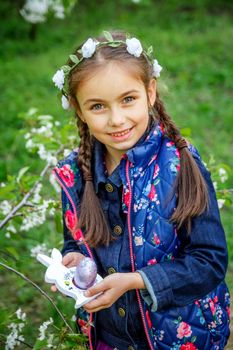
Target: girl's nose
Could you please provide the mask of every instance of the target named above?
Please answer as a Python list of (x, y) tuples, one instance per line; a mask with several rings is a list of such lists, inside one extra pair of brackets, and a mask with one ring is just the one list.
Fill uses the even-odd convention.
[(124, 124), (125, 120), (124, 111), (123, 111), (119, 108), (114, 108), (116, 109), (112, 109), (109, 116), (109, 125), (112, 126), (119, 126)]

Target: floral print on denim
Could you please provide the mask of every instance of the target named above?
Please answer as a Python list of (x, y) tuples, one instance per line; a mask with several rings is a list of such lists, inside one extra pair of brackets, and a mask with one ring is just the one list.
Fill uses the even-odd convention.
[(173, 173), (177, 174), (177, 173), (180, 169), (180, 153), (178, 149), (176, 147), (174, 142), (171, 141), (166, 143), (166, 146), (169, 151), (172, 151), (173, 155), (175, 152), (176, 157), (173, 156), (170, 160), (171, 164), (170, 163), (170, 168)]
[(75, 175), (74, 171), (71, 167), (70, 164), (66, 164), (61, 167), (56, 167), (55, 169), (60, 177), (64, 182), (67, 187), (73, 187), (74, 185), (74, 181)]

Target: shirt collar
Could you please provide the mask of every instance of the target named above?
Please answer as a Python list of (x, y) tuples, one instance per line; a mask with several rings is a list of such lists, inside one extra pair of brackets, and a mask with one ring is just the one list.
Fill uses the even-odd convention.
[[(148, 164), (154, 157), (158, 153), (160, 146), (161, 142), (161, 138), (164, 132), (161, 123), (153, 123), (149, 131), (147, 130), (138, 141), (133, 148), (126, 152), (126, 155), (130, 162), (140, 167), (141, 166), (143, 167), (148, 165)], [(100, 183), (106, 183), (108, 179), (119, 188), (122, 183), (119, 172), (119, 166), (114, 170), (112, 174), (108, 177), (105, 166), (104, 161), (104, 157), (105, 149), (104, 145), (100, 142), (94, 138), (93, 160), (92, 167), (93, 165), (94, 183), (95, 191), (98, 192), (99, 187)]]

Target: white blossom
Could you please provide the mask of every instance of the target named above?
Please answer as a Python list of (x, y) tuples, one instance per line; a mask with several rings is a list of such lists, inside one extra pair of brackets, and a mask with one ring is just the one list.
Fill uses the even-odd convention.
[(62, 124), (58, 121), (55, 121), (54, 125), (55, 123), (55, 126), (60, 126)]
[(39, 328), (39, 332), (40, 332), (38, 339), (40, 340), (44, 340), (45, 339), (45, 335), (46, 329), (47, 329), (49, 325), (53, 323), (53, 320), (50, 316), (50, 319), (42, 324)]
[(45, 243), (44, 243), (36, 245), (37, 246), (32, 247), (30, 251), (30, 256), (33, 257), (37, 257), (38, 254), (42, 254), (47, 255), (49, 253), (49, 249), (47, 247)]
[(38, 110), (37, 108), (33, 107), (31, 107), (27, 113), (28, 116), (31, 116), (35, 114)]
[(67, 110), (71, 107), (69, 101), (66, 97), (67, 96), (62, 95), (61, 101), (63, 109)]
[(91, 38), (89, 38), (83, 45), (81, 49), (82, 53), (82, 56), (85, 58), (90, 58), (94, 53), (95, 52), (97, 43)]
[(40, 23), (45, 21), (46, 19), (46, 15), (48, 11), (49, 5), (48, 0), (27, 0), (24, 6), (20, 11), (20, 13), (26, 21), (30, 22), (31, 23)]
[(218, 208), (221, 209), (223, 206), (225, 202), (225, 199), (219, 199), (217, 200), (218, 204)]
[(49, 179), (49, 180), (51, 184), (54, 188), (56, 192), (56, 193), (60, 193), (61, 189), (61, 188), (56, 179), (53, 173), (51, 173)]
[(31, 134), (30, 133), (26, 133), (24, 136), (24, 137), (26, 140), (30, 138), (31, 136)]
[(36, 147), (37, 146), (35, 142), (34, 144), (34, 141), (32, 139), (28, 139), (28, 140), (25, 145), (26, 149), (30, 150)]
[(11, 237), (11, 235), (8, 231), (5, 235), (6, 238), (10, 239)]
[(55, 203), (55, 201), (51, 200), (44, 200), (42, 204), (38, 205), (36, 211), (31, 212), (26, 215), (28, 216), (25, 216), (22, 222), (22, 224), (20, 228), (20, 231), (27, 231), (33, 227), (38, 226), (44, 223), (46, 219), (46, 212), (48, 208), (50, 203)]
[(48, 122), (46, 126), (44, 125), (43, 125), (39, 128), (32, 128), (31, 131), (32, 132), (35, 134), (39, 134), (44, 136), (48, 138), (52, 137), (53, 133), (51, 129), (53, 126), (53, 124), (49, 122)]
[(65, 17), (65, 10), (63, 4), (62, 5), (61, 1), (57, 0), (58, 1), (53, 1), (51, 5), (52, 9), (54, 12), (54, 16), (59, 19), (64, 19)]
[(71, 150), (69, 149), (64, 149), (63, 155), (65, 156), (63, 157), (67, 157), (71, 152)]
[(135, 38), (130, 38), (132, 39), (126, 39), (127, 50), (130, 54), (135, 56), (136, 57), (140, 57), (140, 56), (142, 52), (143, 51), (142, 46), (139, 40)]
[(160, 75), (160, 73), (162, 69), (163, 69), (161, 65), (159, 65), (158, 61), (155, 59), (153, 62), (153, 74), (157, 79)]
[(32, 202), (35, 203), (39, 203), (41, 199), (40, 192), (42, 188), (42, 184), (40, 182), (36, 187), (34, 191)]
[(7, 231), (15, 234), (17, 232), (15, 226), (14, 228), (13, 224), (12, 224), (7, 227)]
[(51, 349), (55, 349), (55, 346), (53, 344), (54, 334), (49, 334), (47, 341), (47, 347)]
[(48, 163), (52, 165), (56, 165), (57, 163), (57, 158), (53, 155), (52, 154), (52, 153), (46, 150), (44, 145), (42, 144), (37, 145), (39, 146), (39, 150), (37, 152), (39, 156), (42, 160), (46, 160), (47, 162)]
[(6, 184), (2, 182), (1, 184), (0, 182), (0, 186), (1, 188), (6, 187)]
[(132, 0), (132, 2), (136, 4), (140, 3), (140, 0)]
[(24, 18), (27, 21), (31, 23), (38, 23), (43, 22), (46, 20), (48, 12), (53, 11), (55, 17), (60, 19), (64, 19), (65, 17), (65, 10), (61, 0), (27, 0), (25, 5), (24, 6), (20, 11), (20, 13)]
[(218, 186), (216, 181), (214, 181), (213, 184), (215, 190), (217, 190), (217, 188)]
[(38, 115), (38, 120), (43, 121), (45, 121), (47, 124), (47, 121), (53, 120), (53, 116), (49, 115), (40, 115), (39, 117)]
[(219, 168), (219, 171), (218, 172), (220, 177), (220, 181), (223, 183), (228, 179), (228, 175), (225, 169), (223, 168)]
[(57, 71), (54, 75), (52, 79), (52, 80), (54, 83), (57, 88), (58, 86), (58, 89), (62, 90), (63, 86), (64, 86), (65, 76), (64, 71), (61, 69)]
[(21, 231), (27, 231), (32, 228), (36, 226), (42, 225), (45, 221), (46, 220), (45, 211), (43, 210), (37, 210), (39, 211), (28, 213), (24, 218), (22, 222), (22, 224), (20, 228)]
[[(26, 319), (26, 313), (23, 313), (20, 307), (16, 312), (16, 315), (19, 320), (25, 321)], [(23, 323), (19, 323), (21, 324), (18, 324), (18, 326), (20, 329), (23, 328), (24, 324)]]
[(9, 201), (5, 200), (1, 202), (0, 205), (0, 211), (1, 211), (3, 215), (8, 215), (12, 209), (12, 206)]
[[(22, 342), (25, 340), (23, 335), (21, 334), (22, 330), (25, 325), (22, 321), (21, 323), (10, 323), (8, 326), (9, 329), (11, 329), (11, 333), (7, 336), (5, 346), (5, 350), (11, 350), (15, 348), (15, 346), (19, 346), (20, 345), (20, 341)], [(26, 317), (26, 313), (22, 313), (21, 309), (20, 309), (16, 311), (17, 318), (21, 320), (25, 321)]]

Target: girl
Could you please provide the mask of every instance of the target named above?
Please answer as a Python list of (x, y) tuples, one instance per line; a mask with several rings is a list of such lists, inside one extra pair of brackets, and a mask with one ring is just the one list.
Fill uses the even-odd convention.
[(95, 261), (100, 275), (104, 278), (102, 282), (90, 288), (84, 293), (88, 296), (102, 293), (78, 312), (77, 322), (81, 330), (89, 334), (90, 349), (139, 349), (190, 349), (223, 349), (229, 336), (229, 295), (224, 279), (227, 266), (227, 251), (224, 233), (220, 220), (217, 203), (209, 172), (205, 168), (196, 149), (183, 138), (174, 123), (166, 113), (155, 83), (162, 68), (154, 58), (152, 46), (145, 52), (139, 40), (117, 32), (104, 32), (104, 36), (94, 39), (90, 38), (71, 55), (67, 65), (63, 66), (52, 79), (62, 92), (62, 103), (64, 108), (68, 108), (70, 104), (74, 107), (80, 136), (80, 147), (57, 165), (54, 172), (62, 188), (64, 232), (63, 264), (74, 267), (84, 256), (91, 256)]

